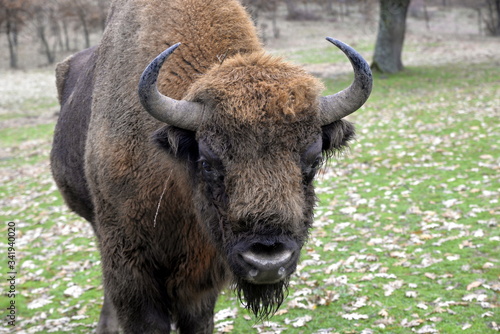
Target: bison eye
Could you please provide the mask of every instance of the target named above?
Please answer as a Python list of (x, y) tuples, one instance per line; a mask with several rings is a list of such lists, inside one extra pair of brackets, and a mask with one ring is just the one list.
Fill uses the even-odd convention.
[(200, 158), (198, 164), (199, 162), (199, 167), (202, 173), (207, 180), (214, 181), (220, 180), (223, 175), (224, 168), (220, 159), (213, 151), (202, 139), (199, 143), (199, 154)]
[(201, 163), (202, 167), (204, 172), (208, 173), (212, 173), (213, 172), (213, 168), (211, 164), (208, 161), (204, 160)]
[(203, 159), (200, 159), (201, 172), (204, 178), (209, 182), (214, 182), (218, 183), (223, 182), (224, 178), (223, 170), (221, 165), (217, 162), (213, 162), (202, 158)]
[(304, 152), (301, 157), (301, 165), (302, 169), (303, 181), (304, 185), (309, 185), (313, 180), (318, 170), (321, 166), (323, 162), (322, 149), (322, 138), (318, 138), (315, 142), (308, 146)]
[(311, 183), (315, 176), (317, 172), (321, 166), (323, 162), (323, 158), (321, 154), (316, 156), (313, 160), (303, 167), (303, 178), (304, 184), (308, 184)]
[(317, 169), (321, 166), (323, 162), (323, 158), (322, 156), (318, 156), (314, 161), (310, 167), (312, 169)]

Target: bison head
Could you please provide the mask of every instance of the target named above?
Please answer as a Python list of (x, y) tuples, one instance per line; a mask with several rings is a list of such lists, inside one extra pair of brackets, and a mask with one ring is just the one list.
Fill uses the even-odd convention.
[(155, 133), (156, 141), (172, 155), (186, 162), (192, 174), (198, 217), (212, 237), (220, 253), (232, 272), (240, 298), (257, 316), (266, 316), (276, 310), (282, 302), (288, 279), (295, 270), (301, 250), (307, 238), (309, 229), (312, 225), (315, 197), (312, 182), (324, 159), (334, 152), (345, 147), (354, 134), (353, 125), (341, 118), (357, 110), (370, 95), (372, 80), (369, 66), (357, 52), (339, 41), (328, 39), (345, 52), (354, 67), (355, 79), (349, 88), (332, 96), (321, 97), (322, 84), (303, 70), (280, 59), (259, 53), (234, 56), (214, 66), (194, 83), (183, 100), (175, 100), (158, 93), (156, 82), (160, 67), (179, 44), (172, 46), (155, 59), (144, 72), (140, 82), (139, 93), (143, 106), (153, 117), (169, 124)]

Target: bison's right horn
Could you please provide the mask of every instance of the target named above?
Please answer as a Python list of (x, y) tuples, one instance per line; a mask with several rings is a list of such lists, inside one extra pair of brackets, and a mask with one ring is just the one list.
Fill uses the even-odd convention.
[(199, 103), (181, 100), (176, 100), (168, 97), (160, 93), (157, 88), (157, 78), (162, 65), (181, 43), (177, 43), (164, 51), (159, 55), (147, 66), (142, 75), (139, 82), (139, 87), (138, 91), (141, 103), (148, 113), (158, 120), (177, 127), (188, 130), (196, 131), (203, 119), (204, 106)]
[(320, 101), (320, 120), (322, 125), (328, 125), (352, 113), (361, 107), (366, 101), (371, 93), (373, 80), (371, 70), (369, 65), (363, 57), (355, 50), (351, 47), (335, 39), (328, 37), (327, 40), (343, 51), (350, 61), (353, 68), (355, 77), (353, 83), (347, 88), (336, 94), (328, 96), (322, 97)]

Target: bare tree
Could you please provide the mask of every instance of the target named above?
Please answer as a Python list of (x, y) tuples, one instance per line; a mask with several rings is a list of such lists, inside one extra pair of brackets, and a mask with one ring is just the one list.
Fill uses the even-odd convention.
[(83, 47), (87, 48), (91, 46), (91, 42), (90, 37), (92, 32), (104, 30), (105, 22), (110, 1), (111, 0), (57, 0), (58, 20), (60, 25), (61, 25), (64, 36), (65, 44), (65, 49), (69, 51), (69, 38), (70, 32), (81, 32), (83, 37), (84, 43)]
[(71, 0), (58, 0), (56, 8), (57, 12), (57, 20), (60, 26), (62, 35), (60, 38), (61, 50), (67, 51), (71, 51), (72, 49), (70, 41), (75, 19), (74, 8), (72, 4)]
[(379, 28), (376, 43), (373, 62), (371, 66), (374, 70), (387, 73), (395, 73), (403, 70), (402, 55), (406, 26), (406, 19), (410, 0), (380, 0), (380, 9)]
[(324, 2), (324, 6), (325, 10), (329, 13), (333, 13), (334, 12), (333, 7), (334, 0), (325, 0)]
[(265, 43), (267, 39), (267, 35), (266, 31), (268, 27), (267, 23), (262, 22), (262, 13), (271, 13), (270, 17), (272, 26), (272, 33), (274, 38), (279, 38), (280, 31), (277, 24), (277, 11), (280, 0), (241, 0), (242, 4), (246, 7), (250, 14), (255, 25), (261, 27), (261, 32), (260, 30), (261, 37)]
[[(83, 37), (83, 47), (90, 47), (92, 33), (103, 31), (110, 1), (111, 0), (0, 0), (0, 33), (7, 38), (9, 57), (11, 68), (18, 68), (20, 60), (19, 50), (39, 51), (43, 54), (49, 64), (54, 63), (57, 58), (57, 54), (62, 51), (66, 52), (82, 48), (75, 36), (81, 33)], [(21, 44), (28, 43), (29, 39), (19, 39), (18, 36), (22, 30), (24, 35), (34, 37), (35, 43), (39, 43), (39, 48)]]
[(296, 0), (285, 0), (286, 5), (288, 13), (287, 18), (292, 20), (298, 18), (299, 14), (299, 10), (297, 9), (297, 5)]
[(31, 12), (33, 16), (33, 24), (36, 30), (37, 36), (41, 43), (41, 51), (47, 58), (48, 64), (52, 64), (55, 62), (56, 50), (58, 41), (57, 36), (54, 39), (54, 33), (59, 34), (60, 32), (59, 26), (57, 20), (56, 9), (54, 5), (35, 3), (32, 8)]
[(89, 21), (93, 13), (93, 8), (91, 3), (87, 1), (83, 0), (71, 0), (71, 4), (75, 14), (82, 29), (85, 42), (85, 48), (90, 48), (90, 38)]
[(110, 0), (97, 0), (97, 5), (98, 9), (99, 19), (100, 26), (102, 31), (104, 31), (106, 23), (107, 14), (110, 3)]
[(487, 7), (487, 16), (485, 20), (486, 26), (486, 28), (491, 35), (496, 36), (500, 36), (500, 0), (488, 0), (486, 1)]
[(16, 69), (19, 66), (18, 61), (18, 39), (19, 33), (25, 23), (25, 20), (27, 16), (27, 8), (28, 2), (24, 0), (0, 0), (0, 28), (2, 28), (7, 38), (9, 51), (9, 62), (10, 68)]

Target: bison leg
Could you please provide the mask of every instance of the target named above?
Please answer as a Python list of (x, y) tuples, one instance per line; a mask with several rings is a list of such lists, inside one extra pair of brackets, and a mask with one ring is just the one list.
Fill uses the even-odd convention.
[(115, 310), (109, 298), (105, 295), (104, 299), (104, 303), (101, 312), (98, 324), (96, 334), (117, 334), (120, 332), (118, 322), (117, 315)]
[(207, 302), (204, 308), (200, 313), (194, 314), (181, 312), (179, 315), (179, 319), (177, 325), (180, 334), (209, 334), (213, 333), (214, 329), (214, 322), (213, 320), (215, 303), (217, 298), (216, 297), (211, 300)]
[(116, 313), (120, 328), (122, 329), (124, 334), (148, 334), (159, 333), (168, 334), (171, 330), (171, 323), (170, 316), (161, 302), (161, 296), (160, 287), (153, 282), (147, 274), (140, 275), (136, 270), (135, 276), (120, 268), (114, 268), (114, 272), (105, 269), (110, 266), (107, 258), (103, 257), (103, 271), (106, 294)]
[(115, 307), (120, 326), (122, 329), (124, 334), (149, 334), (158, 333), (167, 334), (171, 332), (171, 327), (170, 316), (153, 305), (148, 305), (155, 296), (146, 297), (146, 294), (135, 294), (132, 288), (125, 291), (116, 291), (119, 295), (112, 296), (114, 305), (121, 305), (121, 307)]
[[(140, 266), (145, 269), (139, 271), (135, 266), (122, 262), (124, 258), (110, 256), (107, 246), (103, 243), (101, 247), (104, 283), (106, 294), (105, 299), (109, 299), (109, 302), (116, 313), (119, 325), (124, 334), (148, 334), (159, 333), (168, 334), (171, 330), (171, 321), (170, 316), (164, 305), (162, 305), (162, 298), (161, 287), (154, 280), (149, 273), (154, 271), (145, 266)], [(149, 258), (145, 254), (142, 258)], [(120, 265), (114, 267), (112, 263)]]

